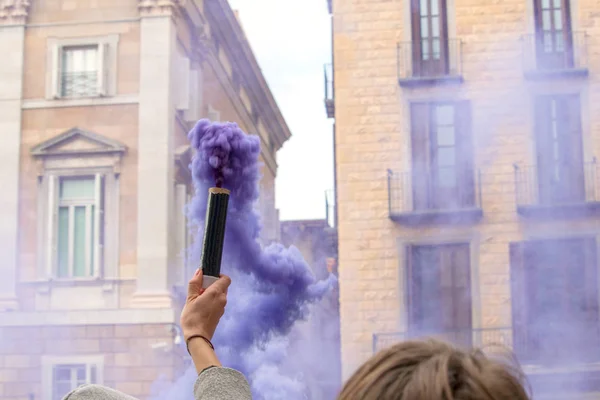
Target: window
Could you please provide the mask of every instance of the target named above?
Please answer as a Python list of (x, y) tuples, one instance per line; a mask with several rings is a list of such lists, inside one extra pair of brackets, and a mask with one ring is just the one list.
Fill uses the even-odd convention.
[(116, 80), (118, 35), (107, 35), (109, 36), (86, 38), (72, 38), (64, 39), (50, 38), (48, 42), (47, 83), (47, 99), (81, 99), (112, 95), (116, 94)]
[(562, 239), (538, 240), (514, 243), (510, 245), (513, 332), (515, 348), (518, 356), (526, 361), (567, 361), (570, 357), (578, 361), (583, 361), (587, 357), (593, 357), (595, 362), (600, 359), (598, 334), (597, 241), (593, 237)]
[(103, 384), (104, 356), (100, 355), (72, 356), (56, 356), (46, 355), (41, 357), (42, 373), (42, 393), (41, 400), (61, 400), (68, 393), (82, 385), (87, 384)]
[(408, 283), (409, 325), (411, 333), (428, 335), (435, 334), (450, 335), (449, 339), (465, 344), (469, 344), (471, 339), (471, 299), (470, 266), (470, 244), (445, 244), (443, 245), (431, 245), (411, 246), (408, 250)]
[(447, 75), (449, 70), (447, 23), (446, 6), (446, 0), (412, 0), (411, 7), (413, 55), (413, 72), (415, 76), (434, 76)]
[(92, 96), (99, 94), (98, 84), (100, 71), (98, 67), (98, 46), (75, 46), (63, 48), (62, 52), (61, 69), (62, 73), (61, 80), (61, 97)]
[(569, 3), (569, 0), (534, 0), (535, 20), (538, 66), (543, 69), (569, 68), (573, 66), (573, 49)]
[(540, 96), (535, 99), (535, 120), (539, 201), (543, 204), (584, 201), (585, 197), (585, 187), (583, 154), (579, 95), (563, 95), (559, 96)]
[[(51, 200), (50, 205), (53, 211), (51, 224), (55, 226), (52, 230), (51, 238), (54, 251), (51, 260), (55, 278), (87, 278), (94, 277), (99, 275), (102, 262), (103, 238), (104, 182), (102, 174), (87, 176), (80, 176), (50, 177), (50, 197), (57, 199), (56, 204)], [(55, 184), (58, 193), (53, 192)]]
[(78, 364), (73, 365), (54, 365), (52, 373), (52, 400), (62, 400), (65, 395), (82, 385), (87, 384), (94, 384), (98, 383), (97, 380), (96, 366), (92, 365)]
[(468, 102), (458, 103), (412, 103), (411, 108), (411, 114), (413, 203), (414, 210), (464, 208), (475, 206), (474, 177), (470, 131), (470, 106)]

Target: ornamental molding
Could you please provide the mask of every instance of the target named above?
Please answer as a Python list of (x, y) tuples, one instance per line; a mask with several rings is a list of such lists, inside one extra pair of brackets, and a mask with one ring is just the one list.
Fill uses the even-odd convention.
[(25, 24), (27, 19), (30, 5), (30, 0), (0, 0), (0, 25), (18, 25)]
[(138, 5), (140, 16), (144, 17), (155, 16), (171, 16), (178, 12), (185, 4), (185, 0), (139, 0)]

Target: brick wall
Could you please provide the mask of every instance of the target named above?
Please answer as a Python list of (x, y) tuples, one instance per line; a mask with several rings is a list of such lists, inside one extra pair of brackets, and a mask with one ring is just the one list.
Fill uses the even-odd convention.
[(42, 393), (42, 356), (72, 357), (104, 355), (104, 384), (141, 399), (148, 398), (152, 385), (162, 374), (169, 380), (179, 377), (183, 363), (182, 353), (178, 351), (153, 350), (151, 345), (163, 342), (173, 344), (173, 337), (167, 325), (107, 325), (103, 326), (28, 327), (0, 328), (0, 398), (7, 400), (30, 400), (29, 395), (34, 395), (33, 399), (40, 400), (51, 399)]
[[(559, 82), (528, 82), (523, 78), (521, 37), (531, 26), (531, 8), (526, 0), (509, 0), (492, 4), (485, 0), (456, 0), (447, 2), (452, 10), (454, 31), (449, 35), (463, 40), (463, 84), (432, 88), (403, 89), (398, 86), (396, 66), (396, 43), (407, 39), (407, 0), (342, 2), (334, 1), (334, 38), (339, 244), (339, 256), (341, 291), (342, 361), (344, 379), (372, 353), (372, 336), (374, 332), (397, 331), (405, 328), (402, 254), (399, 248), (402, 242), (466, 237), (475, 247), (476, 292), (473, 297), (473, 325), (481, 327), (511, 326), (508, 243), (528, 236), (572, 232), (598, 232), (598, 218), (528, 223), (521, 221), (516, 212), (513, 163), (533, 163), (532, 105), (530, 100), (534, 93), (563, 92), (581, 92), (583, 105), (584, 139), (587, 157), (600, 154), (599, 113), (600, 82), (593, 70), (599, 66), (596, 55), (589, 57), (591, 77)], [(476, 151), (475, 164), (482, 172), (482, 197), (484, 216), (480, 223), (462, 227), (442, 226), (415, 228), (403, 227), (389, 220), (386, 170), (407, 171), (410, 166), (408, 102), (417, 99), (469, 99), (472, 103), (473, 131)], [(575, 25), (593, 36), (599, 34), (598, 15), (591, 12), (596, 1), (580, 0), (572, 3)], [(588, 40), (588, 55), (598, 52), (597, 42)]]

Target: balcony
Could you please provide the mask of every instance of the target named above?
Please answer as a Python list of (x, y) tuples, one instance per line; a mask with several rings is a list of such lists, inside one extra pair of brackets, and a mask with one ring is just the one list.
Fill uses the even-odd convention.
[(415, 226), (433, 224), (465, 224), (477, 222), (483, 217), (481, 194), (481, 185), (480, 170), (475, 171), (472, 176), (467, 176), (459, 184), (445, 189), (441, 183), (434, 184), (439, 178), (433, 177), (431, 173), (426, 176), (417, 176), (412, 172), (398, 173), (388, 170), (388, 197), (389, 217), (394, 221), (407, 225)]
[(332, 64), (326, 64), (324, 67), (324, 87), (325, 99), (324, 99), (327, 116), (329, 118), (335, 118), (334, 88), (333, 73), (333, 69)]
[(536, 335), (534, 329), (515, 329), (508, 327), (477, 329), (467, 329), (447, 331), (416, 331), (381, 333), (374, 333), (373, 338), (373, 352), (376, 353), (395, 344), (408, 340), (427, 338), (432, 338), (448, 342), (464, 349), (477, 348), (493, 349), (494, 348), (512, 350), (522, 364), (528, 366), (531, 371), (543, 365), (546, 369), (555, 365), (567, 364), (589, 364), (600, 361), (600, 332), (596, 323), (584, 330), (586, 334), (580, 336), (580, 340), (566, 340), (565, 333), (573, 328), (565, 325), (561, 331), (558, 327), (553, 335), (547, 329)]
[[(415, 42), (401, 42), (397, 44), (397, 70), (399, 85), (402, 87), (411, 87), (458, 83), (463, 82), (462, 69), (462, 41), (457, 39), (442, 41), (445, 45), (440, 46), (440, 40), (429, 40), (423, 41), (419, 44)], [(427, 51), (431, 48), (432, 52)]]
[(86, 72), (63, 73), (61, 77), (61, 97), (83, 97), (96, 96), (98, 93), (98, 71), (84, 71)]
[(517, 212), (524, 217), (545, 218), (584, 217), (600, 212), (600, 191), (598, 185), (598, 164), (594, 158), (594, 161), (572, 166), (562, 166), (558, 168), (539, 168), (535, 166), (514, 166), (516, 189)]
[(533, 80), (542, 80), (555, 78), (572, 77), (585, 77), (589, 74), (588, 67), (588, 35), (584, 32), (562, 32), (558, 31), (545, 33), (544, 35), (538, 34), (525, 35), (522, 37), (524, 72), (526, 79)]

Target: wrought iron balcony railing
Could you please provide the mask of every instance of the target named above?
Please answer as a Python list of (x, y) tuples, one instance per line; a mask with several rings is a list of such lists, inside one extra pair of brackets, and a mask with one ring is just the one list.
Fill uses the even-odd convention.
[(470, 348), (474, 347), (478, 348), (487, 347), (500, 346), (504, 348), (512, 349), (513, 337), (512, 328), (501, 328), (475, 329), (469, 329), (450, 331), (416, 331), (381, 333), (377, 333), (373, 335), (373, 352), (375, 353), (397, 343), (408, 340), (427, 338), (433, 338), (454, 344), (464, 348)]
[(519, 329), (508, 327), (477, 329), (467, 329), (450, 331), (420, 331), (377, 333), (373, 335), (373, 352), (375, 353), (395, 344), (406, 340), (432, 338), (448, 342), (464, 349), (479, 348), (486, 350), (512, 351), (523, 365), (544, 365), (549, 366), (557, 363), (588, 363), (600, 361), (600, 331), (597, 323), (591, 321), (587, 327), (580, 327), (576, 340), (566, 340), (567, 336), (573, 339), (572, 326), (563, 326), (562, 330), (557, 328), (549, 330), (547, 326), (537, 331), (533, 328)]
[(61, 97), (79, 97), (94, 96), (98, 94), (98, 71), (86, 71), (84, 72), (63, 73), (61, 77)]
[(324, 67), (324, 80), (325, 106), (328, 119), (329, 118), (335, 118), (334, 89), (333, 72), (333, 68), (332, 64), (326, 64)]
[(600, 176), (598, 164), (595, 160), (590, 162), (578, 164), (560, 164), (543, 168), (538, 166), (514, 166), (516, 193), (516, 200), (518, 211), (523, 214), (536, 208), (572, 208), (591, 209), (600, 207), (600, 189), (598, 183)]
[(526, 77), (534, 79), (538, 77), (569, 74), (582, 75), (588, 75), (588, 35), (584, 32), (556, 31), (525, 35), (522, 37), (524, 70)]
[(419, 42), (401, 42), (397, 44), (397, 68), (398, 78), (400, 86), (413, 86), (426, 83), (434, 83), (444, 81), (451, 81), (462, 82), (462, 41), (458, 39), (441, 40), (439, 39), (432, 39)]
[(435, 176), (430, 172), (424, 175), (418, 175), (413, 172), (398, 173), (388, 170), (388, 205), (390, 218), (399, 222), (409, 223), (444, 222), (471, 222), (478, 219), (482, 216), (481, 180), (480, 171), (476, 170), (470, 173), (462, 174), (464, 176), (454, 176), (455, 184), (450, 185), (443, 181), (442, 175)]

